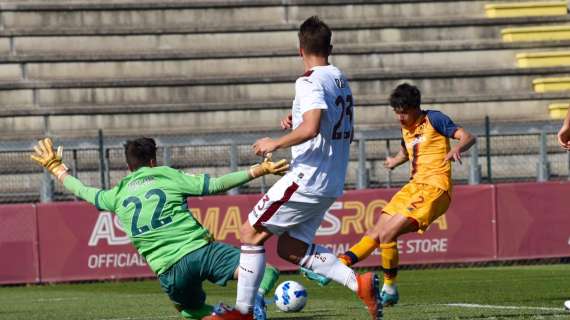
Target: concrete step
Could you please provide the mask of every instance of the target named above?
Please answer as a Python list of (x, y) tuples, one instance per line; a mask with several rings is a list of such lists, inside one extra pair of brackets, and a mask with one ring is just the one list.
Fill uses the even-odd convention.
[[(292, 99), (296, 76), (284, 74), (271, 76), (195, 77), (127, 79), (74, 80), (74, 79), (42, 81), (0, 81), (0, 105), (15, 109), (23, 105), (48, 106), (103, 105), (146, 104), (212, 103), (217, 102), (250, 103), (257, 101), (286, 100)], [(379, 69), (356, 70), (348, 73), (355, 96), (368, 95), (387, 95), (403, 79), (411, 80), (420, 87), (426, 96), (434, 96), (452, 92), (459, 95), (463, 94), (505, 92), (526, 92), (531, 89), (532, 79), (547, 77), (564, 77), (570, 75), (570, 67), (558, 68), (508, 68), (431, 70), (427, 69), (417, 70), (395, 71)]]
[(379, 1), (361, 0), (244, 0), (100, 0), (96, 1), (82, 0), (51, 0), (47, 1), (37, 0), (0, 0), (0, 8), (4, 11), (70, 11), (93, 10), (149, 10), (153, 9), (216, 8), (257, 7), (266, 7), (279, 6), (293, 7), (298, 6), (302, 7), (313, 6), (337, 6), (380, 5), (429, 5), (433, 7), (441, 6), (443, 11), (452, 4), (467, 6), (483, 5), (486, 3), (507, 3), (511, 2), (516, 3), (521, 0), (505, 0), (501, 1), (495, 0), (487, 1), (483, 3), (479, 0), (383, 0)]
[(566, 66), (570, 66), (570, 51), (564, 50), (558, 51), (542, 52), (524, 53), (520, 53), (516, 55), (517, 62), (518, 66), (523, 68), (534, 67), (545, 67)]
[[(18, 31), (0, 30), (0, 36), (13, 37), (11, 44), (11, 52), (21, 54), (41, 53), (58, 51), (65, 47), (68, 53), (89, 52), (99, 52), (103, 50), (107, 52), (169, 50), (192, 50), (196, 52), (227, 52), (246, 51), (258, 48), (272, 48), (276, 50), (296, 48), (297, 42), (297, 24), (261, 25), (248, 25), (205, 27), (200, 28), (176, 26), (169, 28), (113, 29), (59, 29), (55, 30), (43, 29)], [(501, 29), (507, 26), (525, 26), (537, 24), (552, 24), (570, 22), (570, 17), (554, 17), (504, 18), (497, 19), (471, 18), (421, 19), (385, 19), (378, 21), (330, 21), (333, 31), (334, 44), (338, 45), (358, 43), (362, 44), (388, 42), (431, 41), (461, 40), (470, 39), (499, 39)]]
[(486, 16), (490, 18), (505, 17), (536, 16), (551, 16), (568, 15), (568, 4), (566, 0), (561, 1), (538, 1), (514, 3), (511, 2), (507, 3), (501, 3), (485, 4), (485, 10)]
[[(38, 80), (61, 79), (133, 78), (154, 77), (177, 77), (188, 76), (199, 77), (280, 74), (290, 72), (302, 73), (302, 67), (298, 55), (292, 50), (271, 51), (261, 50), (232, 55), (228, 54), (198, 54), (186, 51), (135, 53), (132, 57), (128, 54), (97, 53), (70, 56), (53, 54), (41, 55), (17, 55), (0, 58), (0, 60), (18, 62), (18, 65), (8, 63), (0, 65), (0, 80), (16, 80), (23, 79)], [(454, 42), (403, 43), (396, 45), (379, 44), (375, 45), (346, 45), (336, 48), (330, 61), (344, 70), (374, 68), (394, 69), (430, 67), (469, 67), (476, 66), (497, 67), (514, 66), (515, 57), (522, 49), (530, 57), (545, 49), (560, 50), (570, 46), (570, 41), (559, 42), (531, 43), (504, 43), (500, 41)], [(11, 72), (2, 72), (4, 68), (9, 68)], [(68, 56), (72, 61), (66, 61)]]
[[(246, 49), (238, 52), (222, 51), (204, 51), (161, 49), (142, 51), (125, 49), (121, 51), (111, 51), (101, 50), (86, 52), (76, 52), (70, 53), (66, 50), (59, 49), (52, 51), (44, 51), (37, 53), (19, 53), (0, 55), (0, 63), (29, 63), (66, 62), (110, 62), (143, 61), (182, 60), (225, 59), (241, 59), (294, 57), (298, 58), (298, 52), (296, 48), (282, 48), (260, 47)], [(335, 45), (333, 51), (333, 56), (344, 55), (369, 55), (380, 54), (384, 56), (393, 54), (420, 53), (430, 54), (435, 53), (479, 51), (490, 51), (494, 54), (504, 50), (526, 50), (535, 51), (541, 49), (562, 49), (570, 47), (570, 40), (562, 41), (516, 42), (507, 42), (497, 39), (474, 40), (428, 41), (420, 41), (385, 43), (359, 43), (355, 42)]]
[[(124, 104), (147, 103), (161, 104), (199, 102), (244, 102), (292, 99), (294, 86), (292, 86), (298, 75), (283, 74), (257, 76), (195, 77), (150, 78), (134, 79), (93, 79), (79, 80), (75, 79), (36, 81), (31, 80), (19, 81), (0, 81), (0, 92), (19, 92), (22, 102), (31, 96), (37, 105), (57, 105), (61, 106), (83, 104)], [(558, 68), (505, 68), (427, 69), (398, 71), (381, 69), (349, 70), (347, 74), (355, 95), (387, 95), (399, 83), (404, 79), (412, 81), (419, 86), (426, 95), (435, 95), (447, 92), (453, 92), (457, 94), (468, 94), (490, 92), (525, 92), (531, 89), (532, 80), (541, 77), (561, 77), (570, 75), (570, 67)], [(13, 101), (4, 100), (0, 98), (0, 105), (10, 106), (15, 105)]]
[(252, 1), (196, 2), (192, 1), (164, 2), (158, 1), (142, 3), (136, 2), (114, 4), (100, 2), (64, 3), (32, 3), (25, 5), (20, 4), (16, 5), (2, 4), (0, 16), (4, 29), (26, 29), (35, 28), (48, 29), (71, 28), (130, 28), (140, 26), (156, 28), (177, 25), (212, 26), (220, 23), (237, 25), (242, 24), (260, 24), (302, 21), (312, 15), (318, 15), (326, 20), (354, 20), (379, 19), (399, 17), (404, 18), (474, 16), (482, 16), (484, 5), (489, 2), (480, 0), (462, 1), (441, 0), (437, 1), (329, 1)]
[[(0, 132), (3, 138), (36, 135), (41, 136), (45, 126), (43, 114), (50, 114), (48, 125), (51, 132), (66, 136), (75, 135), (96, 137), (99, 128), (112, 135), (146, 135), (169, 134), (207, 133), (274, 130), (278, 125), (280, 119), (290, 110), (291, 104), (290, 100), (259, 102), (195, 104), (153, 105), (148, 104), (122, 105), (76, 105), (64, 107), (44, 106), (0, 110)], [(539, 94), (530, 92), (522, 93), (509, 93), (497, 92), (493, 94), (447, 96), (443, 93), (438, 95), (423, 95), (423, 108), (441, 110), (459, 122), (482, 121), (487, 115), (495, 121), (514, 121), (545, 120), (549, 119), (548, 104), (554, 102), (570, 100), (570, 92)], [(363, 129), (373, 129), (395, 125), (394, 115), (385, 96), (356, 96), (356, 127)]]
[(275, 1), (267, 4), (242, 5), (234, 3), (230, 5), (213, 7), (197, 6), (190, 2), (180, 3), (176, 6), (164, 5), (158, 2), (152, 7), (146, 6), (122, 8), (114, 6), (52, 6), (43, 10), (41, 6), (9, 9), (4, 9), (0, 15), (4, 29), (19, 29), (42, 28), (50, 29), (67, 28), (92, 28), (121, 27), (130, 28), (139, 26), (159, 28), (164, 26), (183, 25), (208, 26), (217, 25), (221, 21), (226, 24), (262, 24), (288, 22), (300, 22), (312, 15), (317, 15), (326, 20), (354, 20), (392, 18), (396, 17), (407, 18), (442, 16), (482, 16), (485, 1), (445, 1), (383, 2), (377, 3), (353, 1), (342, 3), (322, 1), (306, 1), (294, 4), (289, 4)]

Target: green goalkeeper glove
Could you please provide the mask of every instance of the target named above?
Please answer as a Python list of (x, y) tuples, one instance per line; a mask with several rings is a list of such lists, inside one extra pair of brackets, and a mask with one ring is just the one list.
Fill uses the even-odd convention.
[(51, 138), (45, 138), (40, 140), (36, 146), (33, 147), (35, 152), (31, 155), (31, 159), (35, 161), (45, 168), (53, 175), (59, 179), (63, 174), (67, 173), (68, 169), (64, 163), (63, 165), (62, 158), (63, 148), (60, 146), (58, 147), (57, 152), (54, 152), (53, 145)]

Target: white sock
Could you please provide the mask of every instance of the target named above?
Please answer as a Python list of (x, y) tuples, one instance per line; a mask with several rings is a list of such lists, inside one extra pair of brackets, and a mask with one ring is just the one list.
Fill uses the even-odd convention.
[(308, 247), (308, 249), (300, 264), (302, 267), (310, 269), (337, 282), (349, 288), (353, 291), (356, 292), (358, 288), (355, 272), (347, 266), (341, 263), (331, 251), (324, 247), (313, 244)]
[(247, 314), (252, 310), (255, 300), (256, 292), (257, 294), (265, 269), (265, 250), (263, 246), (251, 245), (242, 245), (241, 249), (238, 279), (236, 304), (235, 308), (243, 314)]
[(382, 290), (383, 292), (384, 290), (387, 294), (394, 295), (396, 292), (396, 285), (392, 285), (384, 284)]

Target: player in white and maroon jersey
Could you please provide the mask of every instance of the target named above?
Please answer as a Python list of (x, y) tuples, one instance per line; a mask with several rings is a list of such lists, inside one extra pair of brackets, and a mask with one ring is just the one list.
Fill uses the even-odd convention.
[[(269, 190), (251, 211), (248, 220), (241, 229), (240, 275), (235, 309), (223, 307), (207, 319), (253, 319), (256, 294), (265, 266), (265, 255), (264, 242), (274, 234), (279, 237), (277, 250), (281, 258), (330, 278), (354, 291), (366, 305), (372, 319), (382, 319), (382, 305), (380, 301), (377, 276), (372, 272), (360, 275), (341, 263), (331, 251), (312, 242), (326, 212), (343, 190), (353, 132), (353, 98), (347, 79), (338, 68), (327, 62), (332, 49), (331, 42), (332, 32), (326, 24), (315, 16), (307, 19), (301, 26), (299, 32), (299, 51), (305, 67), (305, 74), (296, 80), (294, 100), (291, 113), (281, 121), (281, 128), (292, 131), (278, 139), (262, 138), (253, 145), (256, 155), (264, 156), (278, 149), (292, 147), (292, 161), (290, 171), (274, 185)], [(261, 320), (255, 311), (255, 319)]]

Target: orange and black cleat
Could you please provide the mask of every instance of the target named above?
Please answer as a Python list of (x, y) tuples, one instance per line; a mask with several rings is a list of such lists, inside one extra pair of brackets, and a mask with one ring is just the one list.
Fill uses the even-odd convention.
[(377, 275), (373, 272), (369, 272), (361, 275), (357, 274), (358, 289), (357, 294), (359, 298), (363, 301), (367, 308), (372, 320), (383, 320), (383, 306), (380, 295), (379, 284), (379, 280)]

